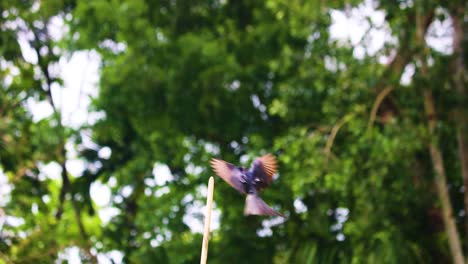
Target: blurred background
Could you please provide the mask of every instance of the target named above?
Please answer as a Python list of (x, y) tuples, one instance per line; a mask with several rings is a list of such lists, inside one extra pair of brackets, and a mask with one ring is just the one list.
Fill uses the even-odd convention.
[(409, 0), (391, 1), (307, 1), (287, 0), (246, 1), (221, 0), (201, 1), (153, 0), (1, 0), (0, 5), (0, 263), (199, 263), (207, 180), (212, 174), (208, 160), (215, 157), (246, 166), (257, 156), (270, 152), (277, 156), (280, 165), (278, 177), (262, 195), (265, 201), (287, 217), (243, 217), (244, 197), (216, 176), (212, 231), (208, 263), (464, 263), (468, 250), (468, 137), (467, 62), (468, 18), (466, 1)]

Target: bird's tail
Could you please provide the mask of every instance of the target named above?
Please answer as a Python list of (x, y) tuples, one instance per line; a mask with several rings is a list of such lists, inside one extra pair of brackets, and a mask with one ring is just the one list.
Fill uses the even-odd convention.
[(244, 215), (267, 215), (280, 216), (284, 217), (283, 215), (277, 212), (271, 208), (256, 194), (248, 194), (246, 198), (246, 201), (244, 211)]

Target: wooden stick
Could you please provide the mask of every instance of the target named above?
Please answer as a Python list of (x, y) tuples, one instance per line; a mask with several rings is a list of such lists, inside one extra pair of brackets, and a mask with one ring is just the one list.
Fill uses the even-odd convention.
[(208, 252), (208, 246), (210, 231), (211, 216), (213, 199), (214, 182), (214, 178), (210, 177), (208, 185), (207, 201), (205, 217), (204, 230), (203, 240), (202, 244), (202, 248), (200, 264), (206, 264)]

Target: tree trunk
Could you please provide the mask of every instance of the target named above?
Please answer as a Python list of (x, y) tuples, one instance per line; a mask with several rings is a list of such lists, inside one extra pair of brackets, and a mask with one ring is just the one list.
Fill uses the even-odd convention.
[[(467, 75), (464, 59), (464, 37), (463, 12), (464, 8), (462, 6), (450, 13), (453, 21), (454, 36), (453, 34), (454, 67), (455, 73), (453, 77), (456, 91), (461, 102), (458, 104), (455, 117), (457, 125), (457, 137), (459, 156), (461, 167), (461, 173), (463, 178), (464, 188), (464, 205), (465, 213), (468, 214), (468, 120), (467, 116), (468, 114), (465, 108), (466, 96), (466, 89), (465, 87)], [(465, 217), (465, 227), (466, 235), (468, 235), (468, 217)]]
[[(446, 171), (445, 173), (444, 163), (441, 152), (433, 138), (429, 144), (429, 149), (435, 173), (435, 181), (439, 198), (441, 203), (443, 218), (449, 242), (449, 245), (454, 264), (464, 264), (464, 258), (459, 235), (453, 214), (453, 209), (447, 188)], [(424, 102), (425, 110), (428, 120), (428, 125), (430, 133), (433, 137), (436, 124), (435, 109), (431, 91), (427, 90), (424, 93)]]
[[(463, 180), (464, 192), (464, 201), (465, 221), (465, 236), (468, 236), (468, 179), (468, 145), (467, 132), (466, 125), (458, 125), (462, 127), (457, 127), (457, 138), (459, 155)], [(460, 124), (459, 121), (456, 122)], [(468, 243), (466, 246), (468, 247)]]

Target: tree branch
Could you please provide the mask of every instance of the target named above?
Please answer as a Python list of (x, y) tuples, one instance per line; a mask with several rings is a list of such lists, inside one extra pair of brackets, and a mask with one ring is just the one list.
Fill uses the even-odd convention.
[[(447, 234), (451, 253), (454, 263), (459, 264), (464, 264), (464, 259), (460, 239), (453, 214), (453, 209), (447, 187), (446, 172), (444, 167), (444, 163), (441, 152), (434, 141), (432, 139), (429, 144), (429, 148), (434, 170), (436, 174), (435, 181), (439, 198), (441, 203), (443, 217)], [(424, 103), (426, 116), (428, 117), (428, 126), (430, 134), (434, 137), (436, 124), (434, 103), (431, 91), (427, 89), (424, 93)]]
[(330, 133), (330, 135), (327, 141), (326, 145), (324, 149), (325, 154), (329, 157), (331, 153), (331, 149), (332, 147), (337, 134), (340, 128), (353, 117), (353, 113), (349, 113), (339, 120), (333, 127)]
[[(460, 240), (460, 238), (453, 214), (453, 207), (450, 200), (450, 196), (447, 189), (447, 178), (442, 153), (438, 146), (437, 141), (435, 141), (436, 135), (435, 129), (436, 129), (437, 120), (434, 101), (430, 87), (424, 87), (423, 99), (424, 101), (424, 108), (427, 119), (428, 128), (431, 138), (429, 145), (429, 150), (432, 161), (433, 168), (435, 172), (435, 182), (441, 206), (444, 223), (448, 239), (451, 255), (455, 264), (464, 264), (464, 258)], [(423, 54), (427, 53), (427, 47), (425, 41), (425, 30), (422, 29), (422, 18), (418, 13), (416, 24), (416, 44), (422, 49), (422, 54), (418, 54), (418, 58), (421, 64), (421, 75), (424, 79), (429, 80), (429, 76), (428, 67)]]
[[(87, 234), (81, 218), (81, 212), (77, 202), (73, 196), (74, 192), (68, 175), (68, 171), (66, 167), (67, 154), (66, 147), (65, 129), (62, 123), (61, 113), (54, 101), (52, 96), (51, 87), (53, 79), (50, 75), (48, 62), (46, 62), (40, 53), (41, 41), (39, 34), (33, 25), (30, 25), (34, 35), (33, 48), (38, 58), (38, 63), (46, 82), (46, 91), (48, 100), (50, 103), (57, 119), (57, 127), (60, 138), (60, 160), (62, 184), (59, 197), (59, 203), (56, 215), (56, 219), (60, 219), (63, 213), (63, 209), (67, 193), (71, 193), (71, 201), (75, 216), (76, 221), (82, 238), (86, 246), (86, 252), (93, 263), (97, 263), (97, 258), (90, 252), (89, 238)], [(45, 26), (43, 34), (48, 38), (47, 26)], [(46, 47), (51, 51), (51, 47), (46, 43)], [(47, 25), (48, 20), (43, 23)]]
[[(417, 53), (417, 49), (410, 48), (410, 37), (401, 40), (401, 44), (394, 58), (388, 65), (378, 82), (372, 89), (378, 93), (376, 100), (374, 102), (370, 115), (367, 127), (367, 131), (370, 131), (375, 121), (378, 110), (381, 104), (388, 94), (394, 90), (395, 86), (392, 84), (395, 79), (400, 80), (402, 74), (405, 68)], [(416, 16), (416, 24), (420, 21), (423, 22), (416, 29), (416, 40), (419, 34), (425, 34), (434, 17), (434, 11), (432, 10), (420, 20)], [(408, 16), (408, 20), (414, 20), (414, 19)]]
[(373, 105), (371, 112), (370, 117), (367, 128), (368, 132), (372, 128), (373, 124), (375, 121), (378, 110), (382, 102), (386, 97), (388, 94), (394, 90), (394, 87), (392, 86), (387, 86), (379, 93)]

